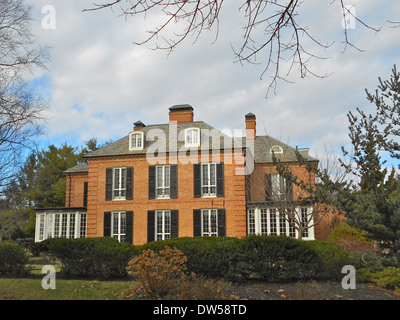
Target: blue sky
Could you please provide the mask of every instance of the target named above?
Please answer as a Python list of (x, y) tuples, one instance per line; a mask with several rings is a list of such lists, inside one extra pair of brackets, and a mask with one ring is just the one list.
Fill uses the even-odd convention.
[[(308, 65), (317, 74), (331, 74), (324, 80), (310, 75), (302, 80), (295, 68), (289, 76), (292, 83), (279, 82), (275, 95), (271, 92), (266, 99), (270, 73), (261, 77), (264, 65), (243, 65), (236, 63), (232, 48), (240, 44), (244, 23), (243, 12), (238, 12), (239, 2), (224, 2), (217, 41), (213, 43), (215, 33), (205, 31), (196, 43), (190, 37), (168, 56), (164, 52), (151, 50), (152, 44), (137, 47), (133, 42), (143, 40), (148, 26), (159, 21), (159, 15), (149, 15), (146, 20), (118, 17), (118, 13), (107, 10), (83, 13), (82, 9), (91, 7), (93, 1), (29, 0), (33, 8), (32, 26), (39, 44), (52, 46), (48, 70), (39, 71), (32, 76), (32, 82), (49, 102), (50, 107), (47, 113), (46, 135), (42, 137), (41, 145), (58, 144), (66, 141), (73, 145), (81, 145), (86, 140), (96, 136), (100, 141), (119, 139), (130, 132), (135, 121), (140, 120), (147, 124), (168, 122), (168, 107), (177, 104), (189, 104), (194, 107), (195, 120), (202, 120), (219, 129), (244, 129), (244, 115), (251, 111), (257, 116), (257, 134), (268, 134), (293, 146), (308, 147), (312, 154), (322, 157), (326, 149), (333, 153), (340, 153), (340, 145), (348, 145), (346, 113), (358, 107), (370, 107), (366, 99), (365, 87), (372, 91), (377, 87), (379, 76), (385, 79), (389, 77), (394, 64), (398, 64), (400, 56), (400, 28), (394, 28), (387, 20), (400, 21), (400, 2), (396, 0), (371, 1), (361, 0), (344, 2), (355, 7), (357, 17), (381, 31), (377, 33), (356, 22), (355, 30), (349, 30), (350, 41), (364, 51), (349, 47), (344, 51), (344, 39), (339, 1), (323, 0), (310, 0), (303, 3), (299, 10), (299, 20), (317, 40), (332, 44), (326, 51), (310, 42), (306, 42), (310, 51), (327, 59), (312, 59)], [(49, 4), (55, 8), (56, 25), (54, 30), (46, 30), (41, 26), (44, 15), (41, 8)]]

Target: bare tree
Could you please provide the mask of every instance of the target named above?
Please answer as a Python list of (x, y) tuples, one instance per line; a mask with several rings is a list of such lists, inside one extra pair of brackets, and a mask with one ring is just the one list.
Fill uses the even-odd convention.
[[(243, 28), (242, 43), (238, 48), (234, 50), (237, 60), (241, 63), (257, 63), (261, 60), (264, 65), (262, 76), (267, 72), (271, 71), (271, 81), (268, 90), (275, 87), (279, 79), (287, 80), (287, 73), (282, 77), (280, 67), (282, 62), (290, 62), (289, 74), (295, 65), (302, 78), (309, 74), (319, 77), (326, 77), (327, 74), (318, 75), (309, 69), (309, 61), (313, 58), (323, 58), (315, 55), (304, 46), (309, 40), (318, 47), (328, 48), (331, 44), (322, 42), (314, 37), (308, 30), (307, 26), (299, 24), (298, 11), (302, 1), (298, 0), (288, 0), (284, 1), (274, 0), (242, 0), (238, 5), (240, 11), (244, 12), (246, 22)], [(108, 8), (115, 9), (117, 6), (124, 17), (145, 15), (151, 13), (162, 14), (165, 18), (163, 22), (149, 31), (144, 41), (136, 42), (137, 45), (144, 45), (156, 39), (156, 49), (171, 51), (189, 36), (194, 36), (195, 42), (204, 30), (211, 30), (215, 26), (216, 31), (215, 38), (217, 40), (219, 29), (219, 21), (224, 0), (116, 0), (103, 3), (95, 3), (92, 8), (85, 9), (82, 11), (93, 11)], [(346, 22), (349, 16), (358, 21), (364, 26), (375, 31), (380, 31), (369, 26), (355, 16), (343, 2), (343, 0), (332, 0), (340, 7), (345, 23), (344, 30), (345, 46), (350, 45), (355, 47), (350, 41), (347, 33)], [(181, 32), (166, 36), (168, 26), (175, 23), (182, 25)]]
[(8, 184), (21, 160), (26, 148), (33, 149), (34, 138), (41, 133), (41, 125), (44, 119), (42, 113), (46, 106), (44, 102), (33, 92), (24, 78), (28, 72), (33, 72), (37, 67), (43, 68), (48, 56), (48, 48), (37, 45), (30, 29), (31, 9), (23, 0), (0, 0), (0, 192), (4, 186)]

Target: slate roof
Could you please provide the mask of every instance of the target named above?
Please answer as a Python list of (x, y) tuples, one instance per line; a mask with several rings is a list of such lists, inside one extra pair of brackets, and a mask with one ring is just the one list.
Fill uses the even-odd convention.
[(64, 171), (65, 174), (78, 173), (87, 173), (88, 171), (88, 164), (85, 162), (83, 162), (75, 166)]
[[(202, 121), (179, 123), (176, 126), (177, 142), (176, 147), (169, 148), (169, 140), (170, 128), (169, 124), (165, 124), (149, 125), (135, 132), (143, 132), (145, 137), (145, 144), (143, 150), (137, 150), (133, 151), (129, 150), (129, 135), (126, 136), (104, 147), (86, 155), (86, 158), (111, 156), (134, 155), (146, 154), (153, 142), (160, 141), (160, 136), (164, 135), (167, 142), (165, 149), (166, 152), (181, 151), (190, 148), (185, 148), (184, 143), (184, 130), (188, 128), (199, 128), (202, 133), (200, 150), (223, 149), (226, 142), (225, 139), (230, 139), (230, 146), (246, 146), (246, 138), (236, 138), (238, 143), (235, 144), (233, 138), (226, 135), (213, 127)], [(254, 145), (255, 163), (268, 163), (272, 162), (272, 155), (270, 151), (271, 147), (277, 145), (281, 146), (283, 150), (282, 154), (275, 155), (285, 162), (292, 162), (297, 161), (296, 154), (296, 149), (272, 137), (266, 135), (264, 136), (257, 136)], [(219, 139), (212, 138), (212, 135), (209, 139), (208, 146), (205, 142), (206, 135), (213, 132), (219, 134)], [(74, 172), (78, 172), (85, 169), (84, 165), (82, 164), (68, 170), (67, 173)], [(318, 161), (318, 160), (306, 154), (304, 155), (307, 161)], [(150, 139), (153, 134), (153, 140)], [(152, 150), (154, 152), (154, 145)]]

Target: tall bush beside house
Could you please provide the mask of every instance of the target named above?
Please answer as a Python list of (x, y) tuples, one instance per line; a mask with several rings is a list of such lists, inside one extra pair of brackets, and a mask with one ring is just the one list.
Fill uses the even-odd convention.
[(27, 270), (25, 266), (28, 261), (28, 257), (26, 253), (23, 248), (18, 245), (12, 244), (0, 244), (0, 276), (18, 276), (26, 274)]

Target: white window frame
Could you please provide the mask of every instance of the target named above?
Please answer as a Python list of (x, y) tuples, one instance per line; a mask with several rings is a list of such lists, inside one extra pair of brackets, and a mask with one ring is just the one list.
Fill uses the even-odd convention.
[[(279, 211), (275, 208), (262, 208), (257, 207), (253, 208), (249, 208), (247, 211), (247, 229), (248, 235), (284, 235), (289, 237), (298, 238), (298, 231), (293, 229), (293, 227), (289, 225), (289, 221), (285, 218), (280, 216)], [(312, 226), (306, 229), (303, 233), (302, 240), (315, 240), (314, 227)], [(303, 214), (311, 214), (312, 207), (297, 207), (292, 210), (296, 210), (303, 218)], [(311, 221), (311, 225), (314, 223)]]
[(278, 145), (275, 145), (270, 148), (270, 153), (273, 154), (273, 153), (276, 154), (281, 154), (283, 153), (283, 149), (282, 147)]
[(272, 198), (276, 199), (280, 199), (282, 195), (284, 195), (286, 192), (286, 181), (281, 175), (277, 174), (271, 174), (271, 192)]
[(188, 128), (186, 129), (185, 130), (185, 147), (199, 147), (200, 145), (200, 129), (198, 128)]
[[(166, 199), (170, 198), (170, 190), (171, 176), (170, 165), (164, 165), (162, 166), (156, 166), (155, 173), (156, 198), (159, 199), (164, 198), (162, 199), (168, 198)], [(161, 179), (160, 181), (159, 174), (159, 170), (161, 170)], [(168, 174), (168, 179), (167, 176), (167, 172)]]
[[(115, 200), (126, 200), (127, 172), (127, 167), (115, 167), (117, 168), (113, 168), (112, 183), (112, 199)], [(116, 186), (116, 176), (118, 173), (118, 182)], [(115, 195), (116, 192), (118, 192), (118, 195)], [(122, 179), (125, 178), (125, 180)]]
[(132, 151), (143, 150), (144, 146), (144, 133), (142, 132), (131, 132), (129, 136), (129, 150)]
[[(171, 238), (172, 220), (171, 210), (156, 210), (155, 213), (155, 240), (164, 240), (169, 239)], [(161, 222), (160, 224), (158, 223)]]
[[(202, 209), (201, 212), (201, 235), (204, 236), (214, 237), (218, 237), (218, 210), (216, 209)], [(213, 214), (215, 218), (213, 222)]]
[(61, 237), (66, 238), (85, 238), (86, 236), (87, 216), (86, 212), (47, 212), (43, 213), (36, 213), (36, 222), (35, 241), (38, 242), (51, 238)]
[[(111, 237), (117, 238), (119, 242), (125, 242), (126, 240), (126, 229), (127, 225), (126, 221), (127, 217), (126, 211), (115, 211), (111, 212)], [(115, 225), (115, 216), (117, 219), (117, 225)]]
[[(217, 164), (215, 163), (201, 163), (201, 191), (202, 197), (216, 197), (217, 195)], [(215, 168), (214, 169), (214, 174), (211, 173), (211, 167)], [(204, 167), (207, 167), (207, 171), (205, 174), (204, 170)], [(212, 192), (212, 188), (214, 188), (215, 192)], [(205, 193), (204, 189), (208, 189)], [(212, 183), (213, 178), (214, 179), (214, 183)]]

